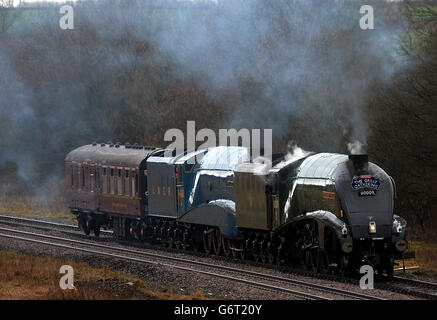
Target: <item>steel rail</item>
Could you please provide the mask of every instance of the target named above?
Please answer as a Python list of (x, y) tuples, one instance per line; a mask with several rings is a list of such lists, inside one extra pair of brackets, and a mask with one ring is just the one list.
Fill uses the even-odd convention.
[(416, 284), (422, 286), (429, 287), (436, 290), (437, 293), (437, 283), (428, 281), (419, 280), (415, 279), (411, 279), (398, 276), (394, 276), (393, 279), (404, 282)]
[(385, 300), (385, 299), (361, 293), (343, 290), (318, 284), (308, 282), (294, 279), (285, 278), (269, 274), (227, 266), (198, 261), (194, 261), (189, 259), (141, 251), (120, 247), (109, 246), (94, 242), (92, 243), (79, 240), (62, 238), (49, 235), (42, 235), (13, 229), (3, 228), (0, 227), (0, 230), (25, 234), (57, 240), (86, 245), (92, 245), (104, 249), (116, 250), (134, 254), (175, 261), (183, 263), (195, 264), (200, 266), (217, 269), (229, 272), (257, 277), (269, 280), (307, 288), (309, 289), (321, 291), (325, 293), (331, 293), (336, 295), (340, 295), (357, 299), (374, 300)]
[[(141, 263), (160, 265), (180, 270), (187, 271), (225, 279), (242, 283), (263, 289), (289, 294), (296, 297), (301, 298), (315, 300), (333, 300), (326, 297), (321, 296), (276, 286), (266, 283), (250, 280), (213, 272), (201, 270), (160, 262), (122, 255), (109, 252), (99, 251), (59, 243), (40, 240), (2, 233), (0, 233), (0, 237), (2, 237), (36, 243), (56, 247), (73, 250), (120, 259)], [(72, 239), (64, 239), (58, 237), (57, 241), (76, 242)], [(11, 231), (9, 230), (6, 232), (15, 232), (20, 233), (31, 234), (33, 233), (16, 230)], [(33, 234), (36, 237), (41, 237), (52, 238), (52, 236)], [(85, 245), (94, 246), (94, 243), (85, 243)], [(115, 250), (119, 250), (122, 248), (118, 248)]]
[(379, 284), (377, 286), (383, 289), (387, 288), (388, 290), (397, 292), (404, 293), (427, 299), (437, 300), (437, 283), (427, 281), (412, 279), (396, 276), (392, 278), (384, 278), (387, 282)]
[[(77, 225), (71, 224), (60, 223), (42, 220), (26, 218), (14, 216), (4, 215), (0, 215), (0, 222), (4, 222), (1, 220), (6, 220), (6, 222), (17, 223), (19, 222), (30, 223), (29, 225), (21, 224), (20, 225), (32, 227), (37, 227), (33, 224), (37, 224), (43, 226), (43, 225), (52, 226), (59, 228), (68, 229), (78, 230), (80, 229)], [(111, 234), (114, 232), (110, 230), (101, 230), (100, 232), (104, 233)]]

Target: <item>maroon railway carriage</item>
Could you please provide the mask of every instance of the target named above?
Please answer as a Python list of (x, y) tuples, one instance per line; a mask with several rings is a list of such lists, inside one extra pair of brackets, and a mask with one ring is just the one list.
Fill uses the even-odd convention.
[(69, 208), (77, 215), (79, 225), (88, 235), (91, 229), (98, 236), (100, 229), (100, 225), (109, 223), (115, 229), (124, 230), (123, 223), (126, 217), (139, 218), (147, 211), (147, 174), (146, 161), (148, 157), (162, 154), (165, 150), (152, 147), (143, 147), (136, 145), (102, 144), (93, 143), (78, 148), (69, 153), (65, 160), (65, 168), (66, 194)]

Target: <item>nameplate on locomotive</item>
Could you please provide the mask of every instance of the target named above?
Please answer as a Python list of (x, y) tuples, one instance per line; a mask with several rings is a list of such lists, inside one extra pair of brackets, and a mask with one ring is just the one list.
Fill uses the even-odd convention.
[(355, 176), (352, 181), (351, 185), (354, 190), (368, 189), (373, 190), (378, 190), (380, 185), (380, 182), (378, 178), (373, 177), (369, 175), (362, 175), (360, 176)]

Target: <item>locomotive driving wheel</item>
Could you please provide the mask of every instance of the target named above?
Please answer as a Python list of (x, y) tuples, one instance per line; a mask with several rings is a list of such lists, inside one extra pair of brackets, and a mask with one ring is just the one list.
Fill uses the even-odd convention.
[(262, 254), (261, 245), (260, 235), (257, 233), (256, 233), (252, 236), (253, 238), (254, 239), (250, 241), (250, 245), (247, 246), (250, 248), (251, 248), (251, 254), (255, 262), (261, 262), (261, 258)]
[(173, 248), (175, 243), (174, 235), (173, 230), (173, 224), (171, 223), (167, 226), (166, 233), (166, 246), (169, 248)]
[(274, 265), (276, 261), (277, 256), (276, 252), (278, 251), (274, 242), (268, 242), (267, 247), (267, 258), (268, 262), (270, 265)]
[(221, 252), (222, 242), (222, 236), (219, 229), (215, 227), (212, 233), (212, 244), (214, 251), (215, 255), (219, 256)]
[(313, 250), (307, 249), (304, 253), (306, 270), (312, 272), (316, 272), (317, 270), (316, 264), (316, 260), (314, 255)]
[(231, 247), (232, 257), (235, 259), (245, 260), (245, 255), (244, 240), (233, 240), (231, 243)]
[(348, 276), (350, 275), (351, 265), (349, 256), (343, 255), (340, 260), (340, 262), (338, 268), (338, 274), (343, 277)]
[(181, 231), (181, 227), (176, 223), (173, 230), (174, 245), (176, 249), (181, 249), (182, 245), (182, 240), (183, 242)]
[(203, 243), (203, 233), (204, 231), (198, 227), (189, 227), (188, 244), (189, 247), (190, 245), (193, 252), (198, 252), (202, 251)]
[(318, 252), (318, 261), (319, 259), (318, 268), (318, 272), (326, 274), (329, 272), (329, 258), (327, 253), (323, 250), (319, 249)]
[(203, 233), (203, 240), (204, 250), (207, 255), (208, 255), (211, 253), (213, 246), (213, 229), (205, 229)]
[(231, 241), (229, 239), (222, 236), (222, 244), (223, 252), (226, 258), (231, 256)]
[(187, 251), (190, 245), (189, 244), (190, 240), (191, 240), (189, 236), (189, 229), (185, 227), (182, 236), (182, 249), (185, 251)]

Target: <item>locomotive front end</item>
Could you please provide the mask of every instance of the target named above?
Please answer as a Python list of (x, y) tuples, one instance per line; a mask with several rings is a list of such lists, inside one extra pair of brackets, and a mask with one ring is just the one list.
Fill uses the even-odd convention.
[(352, 261), (359, 264), (371, 264), (380, 274), (384, 272), (391, 276), (393, 272), (394, 259), (402, 254), (407, 248), (407, 243), (405, 239), (406, 225), (405, 220), (393, 214), (395, 193), (395, 185), (393, 180), (386, 172), (376, 165), (368, 162), (368, 157), (365, 153), (360, 155), (349, 155), (349, 159), (338, 167), (336, 171), (335, 185), (341, 204), (341, 209), (347, 223), (345, 234), (349, 233), (353, 240)]

